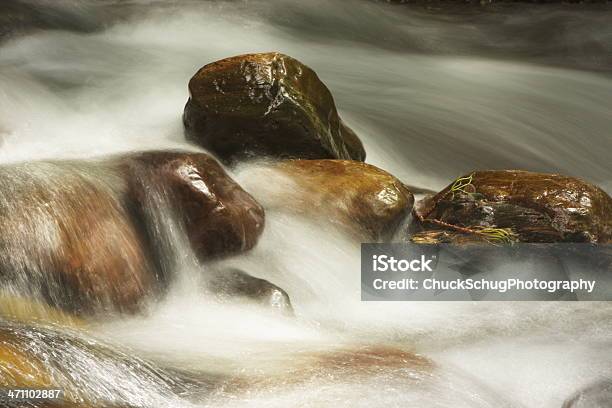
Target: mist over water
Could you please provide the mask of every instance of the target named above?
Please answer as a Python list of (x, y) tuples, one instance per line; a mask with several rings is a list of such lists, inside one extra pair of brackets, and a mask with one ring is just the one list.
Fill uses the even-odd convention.
[[(605, 5), (503, 5), (480, 8), (425, 9), (367, 1), (267, 1), (183, 2), (8, 2), (7, 13), (22, 13), (21, 24), (3, 30), (0, 45), (0, 164), (42, 159), (91, 158), (121, 152), (173, 148), (201, 151), (184, 140), (181, 118), (189, 78), (204, 64), (226, 57), (249, 52), (279, 51), (295, 57), (314, 69), (331, 90), (343, 120), (363, 139), (368, 161), (390, 172), (407, 184), (438, 190), (458, 176), (475, 169), (519, 169), (562, 173), (587, 179), (612, 193), (612, 74), (612, 9)], [(612, 377), (612, 305), (597, 302), (393, 303), (360, 303), (359, 243), (326, 224), (283, 211), (283, 191), (293, 187), (276, 174), (261, 175), (249, 164), (231, 172), (238, 182), (267, 208), (266, 229), (256, 249), (244, 255), (201, 265), (183, 243), (183, 232), (176, 229), (163, 197), (153, 205), (152, 216), (175, 243), (163, 248), (178, 279), (165, 297), (151, 304), (145, 315), (100, 322), (90, 335), (165, 367), (209, 376), (211, 385), (196, 384), (176, 394), (152, 378), (148, 367), (121, 381), (148, 390), (137, 403), (147, 407), (173, 406), (299, 406), (557, 407), (577, 389), (599, 379)], [(208, 272), (226, 266), (237, 266), (288, 291), (297, 316), (293, 319), (254, 305), (218, 302), (202, 291)], [(396, 363), (376, 362), (374, 370), (350, 359), (376, 346), (416, 352), (432, 359), (435, 367), (423, 367), (385, 349), (372, 352)], [(82, 363), (110, 376), (103, 359), (87, 358)]]

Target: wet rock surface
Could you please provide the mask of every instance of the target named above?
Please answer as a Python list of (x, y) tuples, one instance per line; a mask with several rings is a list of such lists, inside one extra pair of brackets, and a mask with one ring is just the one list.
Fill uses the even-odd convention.
[(32, 399), (29, 405), (19, 400), (13, 407), (114, 408), (141, 406), (142, 401), (149, 401), (143, 405), (157, 405), (150, 402), (160, 399), (155, 393), (168, 397), (185, 390), (171, 377), (174, 373), (127, 353), (123, 350), (100, 342), (81, 331), (74, 331), (43, 326), (15, 324), (0, 321), (0, 383), (3, 388), (59, 389), (63, 392), (61, 399), (50, 401)]
[(35, 359), (19, 346), (11, 332), (3, 329), (0, 333), (0, 382), (3, 387), (26, 388), (46, 388), (51, 386), (53, 382), (49, 370), (42, 361)]
[[(439, 248), (448, 254), (454, 270), (464, 277), (479, 276), (534, 276), (541, 280), (567, 280), (577, 277), (599, 279), (608, 275), (612, 261), (612, 247), (610, 243), (610, 220), (611, 198), (597, 187), (578, 179), (554, 174), (545, 174), (520, 171), (487, 171), (472, 173), (459, 178), (438, 194), (424, 198), (416, 205), (417, 221), (411, 227), (409, 238), (411, 242), (424, 245), (447, 244)], [(560, 291), (556, 293), (540, 294), (537, 300), (591, 300), (594, 293), (582, 291), (574, 293)], [(510, 270), (505, 265), (516, 265), (517, 270)], [(512, 245), (516, 243), (527, 243), (530, 245)]]
[(28, 314), (54, 317), (39, 307), (31, 308), (28, 299), (42, 300), (51, 306), (78, 314), (93, 314), (107, 312), (134, 312), (140, 310), (144, 301), (162, 292), (171, 278), (164, 267), (164, 257), (170, 257), (169, 246), (180, 246), (183, 235), (199, 258), (219, 257), (247, 250), (255, 245), (264, 225), (264, 210), (252, 197), (230, 178), (216, 161), (206, 154), (169, 152), (151, 152), (88, 162), (71, 161), (59, 162), (38, 162), (0, 167), (0, 281), (3, 290), (20, 298), (19, 302), (1, 303), (2, 313), (21, 318)]
[[(423, 221), (425, 232), (417, 233), (411, 240), (422, 243), (448, 242), (463, 243), (467, 241), (514, 240), (522, 242), (548, 243), (559, 242), (609, 243), (612, 238), (612, 198), (598, 187), (576, 178), (555, 174), (549, 174), (512, 170), (500, 171), (478, 171), (461, 177), (439, 193), (420, 202), (416, 212)], [(466, 228), (476, 232), (475, 236), (465, 237)]]
[(238, 159), (266, 156), (285, 158), (320, 159), (350, 159), (364, 161), (365, 151), (359, 138), (339, 118), (332, 95), (313, 70), (295, 59), (280, 53), (263, 53), (236, 56), (217, 61), (204, 66), (189, 81), (190, 97), (185, 107), (183, 118), (187, 137), (215, 154), (223, 161), (232, 162)]
[(240, 187), (210, 155), (199, 153), (161, 152), (149, 152), (131, 156), (125, 159), (122, 165), (129, 184), (130, 195), (146, 213), (146, 209), (156, 205), (155, 201), (161, 196), (172, 205), (172, 212), (176, 215), (180, 227), (184, 229), (195, 252), (201, 259), (222, 256), (250, 249), (255, 245), (264, 227), (265, 218), (263, 209), (252, 196)]
[(273, 172), (270, 177), (281, 175), (289, 184), (282, 183), (282, 189), (277, 192), (269, 192), (268, 197), (278, 194), (280, 199), (273, 197), (270, 206), (278, 205), (282, 211), (296, 212), (311, 217), (328, 220), (333, 224), (349, 230), (357, 235), (360, 239), (380, 241), (389, 240), (400, 226), (409, 219), (413, 207), (414, 197), (410, 190), (399, 180), (390, 174), (374, 166), (356, 161), (336, 160), (290, 160), (260, 167), (261, 177), (266, 177), (266, 171)]
[(232, 268), (220, 271), (208, 282), (208, 287), (216, 296), (222, 300), (243, 299), (277, 310), (283, 314), (292, 315), (293, 311), (289, 296), (283, 289), (272, 283), (266, 280), (254, 277), (243, 271), (235, 268)]
[(325, 351), (306, 351), (290, 357), (292, 362), (286, 364), (286, 368), (272, 375), (255, 377), (250, 379), (249, 388), (244, 388), (247, 392), (253, 389), (274, 389), (280, 385), (307, 386), (320, 386), (319, 380), (324, 380), (326, 384), (332, 384), (337, 378), (344, 382), (362, 378), (366, 375), (382, 375), (401, 372), (404, 374), (402, 378), (405, 383), (418, 383), (435, 375), (436, 365), (433, 361), (419, 354), (389, 346), (366, 346), (356, 345)]

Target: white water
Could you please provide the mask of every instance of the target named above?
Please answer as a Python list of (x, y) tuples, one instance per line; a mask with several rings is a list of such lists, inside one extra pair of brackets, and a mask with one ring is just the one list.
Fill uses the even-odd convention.
[[(276, 50), (292, 55), (310, 65), (330, 87), (344, 118), (365, 142), (369, 162), (392, 172), (408, 184), (438, 189), (460, 174), (476, 168), (517, 168), (560, 172), (585, 178), (611, 190), (612, 77), (603, 70), (612, 42), (611, 28), (602, 23), (602, 11), (534, 9), (532, 21), (524, 14), (505, 11), (508, 34), (491, 29), (496, 20), (490, 14), (479, 18), (444, 17), (366, 2), (308, 2), (276, 1), (166, 4), (133, 2), (125, 12), (128, 20), (107, 20), (108, 27), (91, 33), (46, 30), (17, 37), (0, 45), (0, 161), (4, 163), (43, 158), (84, 158), (122, 151), (178, 147), (198, 150), (184, 142), (180, 117), (187, 95), (186, 84), (191, 75), (206, 62), (241, 53)], [(162, 365), (247, 379), (247, 386), (229, 385), (189, 399), (208, 406), (258, 406), (545, 407), (557, 407), (577, 389), (602, 377), (612, 377), (612, 306), (605, 303), (360, 303), (358, 244), (334, 230), (276, 211), (268, 211), (265, 233), (254, 252), (224, 261), (283, 287), (292, 299), (297, 318), (282, 317), (251, 305), (214, 303), (196, 289), (200, 270), (186, 251), (177, 253), (183, 260), (178, 282), (164, 301), (151, 306), (150, 314), (98, 325), (95, 335)], [(435, 368), (421, 369), (408, 363), (370, 368), (351, 364), (330, 367), (312, 357), (342, 351), (348, 354), (367, 345), (382, 345), (415, 351), (434, 360)], [(524, 26), (556, 24), (552, 15), (571, 28), (563, 37), (544, 43), (510, 35)], [(247, 167), (233, 174), (248, 191), (265, 203), (271, 180), (251, 176)], [(160, 406), (159, 392), (151, 388), (151, 397), (140, 401), (143, 406)], [(90, 18), (92, 4), (85, 2), (74, 18)], [(168, 394), (167, 406), (176, 406), (176, 400)], [(120, 7), (108, 2), (102, 11)]]

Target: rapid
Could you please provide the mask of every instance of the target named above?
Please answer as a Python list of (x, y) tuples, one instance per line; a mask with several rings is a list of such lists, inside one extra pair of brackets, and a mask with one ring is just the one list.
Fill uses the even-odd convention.
[[(202, 150), (184, 140), (181, 113), (188, 96), (187, 81), (201, 65), (229, 56), (253, 52), (278, 51), (293, 56), (313, 68), (330, 89), (343, 118), (361, 138), (368, 153), (367, 162), (385, 169), (408, 184), (438, 191), (458, 176), (474, 169), (519, 169), (562, 173), (584, 178), (612, 194), (612, 74), (612, 7), (604, 5), (504, 5), (428, 8), (371, 1), (134, 1), (18, 2), (24, 23), (0, 37), (0, 165), (13, 167), (27, 161), (92, 160), (117, 153), (159, 149)], [(558, 407), (579, 388), (612, 376), (612, 304), (598, 302), (360, 302), (359, 242), (326, 224), (285, 212), (276, 200), (292, 185), (259, 172), (255, 163), (228, 170), (241, 186), (266, 207), (266, 228), (257, 246), (248, 253), (205, 264), (195, 259), (162, 196), (151, 212), (173, 243), (161, 249), (177, 277), (164, 297), (149, 302), (144, 313), (131, 316), (109, 316), (84, 330), (12, 327), (16, 336), (24, 336), (67, 381), (93, 399), (111, 401), (118, 407), (539, 407)], [(284, 316), (254, 304), (218, 301), (201, 289), (207, 270), (228, 266), (241, 268), (284, 289), (291, 298), (296, 317)], [(38, 183), (51, 176), (50, 186), (69, 176), (41, 170)], [(66, 330), (71, 341), (60, 341), (57, 333)]]

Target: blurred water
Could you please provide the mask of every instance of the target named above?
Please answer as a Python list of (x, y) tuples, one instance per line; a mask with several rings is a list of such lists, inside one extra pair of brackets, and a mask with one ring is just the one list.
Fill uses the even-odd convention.
[[(85, 158), (123, 151), (176, 147), (199, 150), (184, 141), (180, 116), (187, 97), (187, 81), (200, 66), (217, 59), (246, 52), (282, 51), (310, 65), (331, 89), (343, 118), (362, 137), (368, 153), (368, 161), (392, 172), (407, 184), (438, 189), (459, 175), (474, 169), (509, 168), (561, 172), (590, 180), (612, 192), (611, 135), (612, 67), (612, 12), (609, 6), (529, 5), (433, 10), (366, 1), (308, 1), (279, 0), (210, 2), (118, 1), (3, 2), (5, 23), (0, 48), (0, 163), (47, 158)], [(577, 388), (612, 373), (609, 355), (612, 338), (611, 305), (598, 303), (362, 304), (359, 300), (358, 243), (325, 226), (277, 211), (268, 211), (265, 233), (255, 251), (223, 262), (275, 283), (289, 292), (298, 318), (287, 319), (247, 304), (219, 304), (206, 298), (192, 279), (214, 265), (197, 265), (183, 245), (177, 245), (179, 284), (144, 316), (102, 322), (93, 334), (165, 366), (231, 378), (213, 393), (183, 398), (210, 406), (299, 406), (556, 407)], [(346, 351), (348, 357), (366, 344), (410, 349), (434, 359), (435, 367), (424, 369), (410, 364), (384, 365), (372, 371), (357, 364), (329, 366), (311, 356)], [(265, 204), (271, 183), (250, 173), (248, 166), (233, 173), (243, 186)], [(157, 386), (140, 380), (138, 369), (123, 381), (151, 390)], [(141, 406), (159, 406), (159, 400), (141, 400)], [(177, 403), (174, 394), (168, 391), (168, 407)], [(94, 383), (97, 379), (82, 370), (77, 372)], [(101, 364), (94, 359), (82, 363), (94, 368)], [(398, 358), (382, 352), (380, 360)]]

